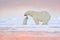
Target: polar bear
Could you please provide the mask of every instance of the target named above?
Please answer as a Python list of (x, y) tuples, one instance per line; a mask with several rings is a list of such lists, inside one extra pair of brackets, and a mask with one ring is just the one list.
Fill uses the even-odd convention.
[[(49, 13), (46, 11), (40, 11), (42, 12), (34, 11), (28, 11), (26, 12), (25, 12), (24, 16), (25, 16), (29, 17), (28, 16), (32, 17), (34, 21), (36, 24), (36, 25), (40, 23), (38, 22), (43, 22), (42, 25), (47, 25), (51, 17)], [(24, 22), (25, 22), (26, 25), (27, 23), (27, 18)], [(24, 24), (25, 23), (23, 23), (23, 24)]]

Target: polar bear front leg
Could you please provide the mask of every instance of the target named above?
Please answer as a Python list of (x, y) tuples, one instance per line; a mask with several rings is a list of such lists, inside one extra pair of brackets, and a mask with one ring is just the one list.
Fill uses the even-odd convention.
[(38, 19), (34, 19), (36, 25), (40, 24), (39, 23), (39, 20)]

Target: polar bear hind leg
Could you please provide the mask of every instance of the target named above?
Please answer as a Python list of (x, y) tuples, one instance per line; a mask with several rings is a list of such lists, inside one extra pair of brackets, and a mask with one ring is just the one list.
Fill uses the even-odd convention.
[(48, 25), (48, 23), (50, 19), (49, 17), (48, 19), (44, 20), (42, 24), (43, 25)]
[(48, 21), (46, 21), (41, 24), (43, 25), (48, 25)]

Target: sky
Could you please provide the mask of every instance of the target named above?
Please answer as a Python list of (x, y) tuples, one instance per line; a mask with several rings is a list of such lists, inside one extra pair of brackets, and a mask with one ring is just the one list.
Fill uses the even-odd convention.
[(60, 17), (60, 7), (59, 9), (60, 5), (60, 0), (0, 0), (0, 18), (14, 18), (18, 17), (16, 18), (23, 17), (24, 13), (29, 10), (33, 10), (42, 11), (46, 10), (47, 11), (52, 15), (50, 16), (59, 17)]
[[(4, 24), (4, 23), (7, 23), (8, 24), (8, 23), (12, 23), (13, 22), (13, 24), (18, 22), (18, 23), (22, 21), (22, 19), (24, 19), (24, 14), (26, 11), (28, 11), (28, 10), (34, 10), (34, 11), (48, 11), (50, 14), (52, 18), (51, 19), (49, 24), (51, 24), (51, 22), (54, 24), (54, 20), (55, 20), (55, 23), (60, 24), (60, 0), (0, 0), (0, 18), (1, 20), (0, 20), (0, 24), (1, 22)], [(30, 19), (28, 20), (28, 24), (30, 24), (29, 22), (33, 22), (32, 24), (34, 24), (34, 21)], [(9, 20), (6, 22), (6, 20)], [(17, 18), (16, 20), (15, 18)], [(8, 18), (8, 19), (5, 19)], [(22, 19), (19, 18), (22, 18)], [(1, 19), (1, 18), (3, 18)], [(2, 20), (3, 19), (3, 20)], [(58, 20), (59, 19), (59, 20)], [(15, 21), (14, 21), (15, 20)], [(29, 20), (30, 20), (30, 21)]]

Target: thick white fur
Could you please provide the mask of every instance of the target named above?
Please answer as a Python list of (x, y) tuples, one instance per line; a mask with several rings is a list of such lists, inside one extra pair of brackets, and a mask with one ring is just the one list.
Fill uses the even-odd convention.
[[(23, 15), (26, 15), (28, 18), (28, 16), (32, 17), (36, 24), (39, 24), (39, 22), (43, 22), (42, 26), (43, 25), (49, 24), (48, 23), (51, 17), (49, 13), (46, 11), (40, 11), (42, 12), (34, 11), (28, 11)], [(25, 17), (23, 24), (27, 24), (27, 19)]]

